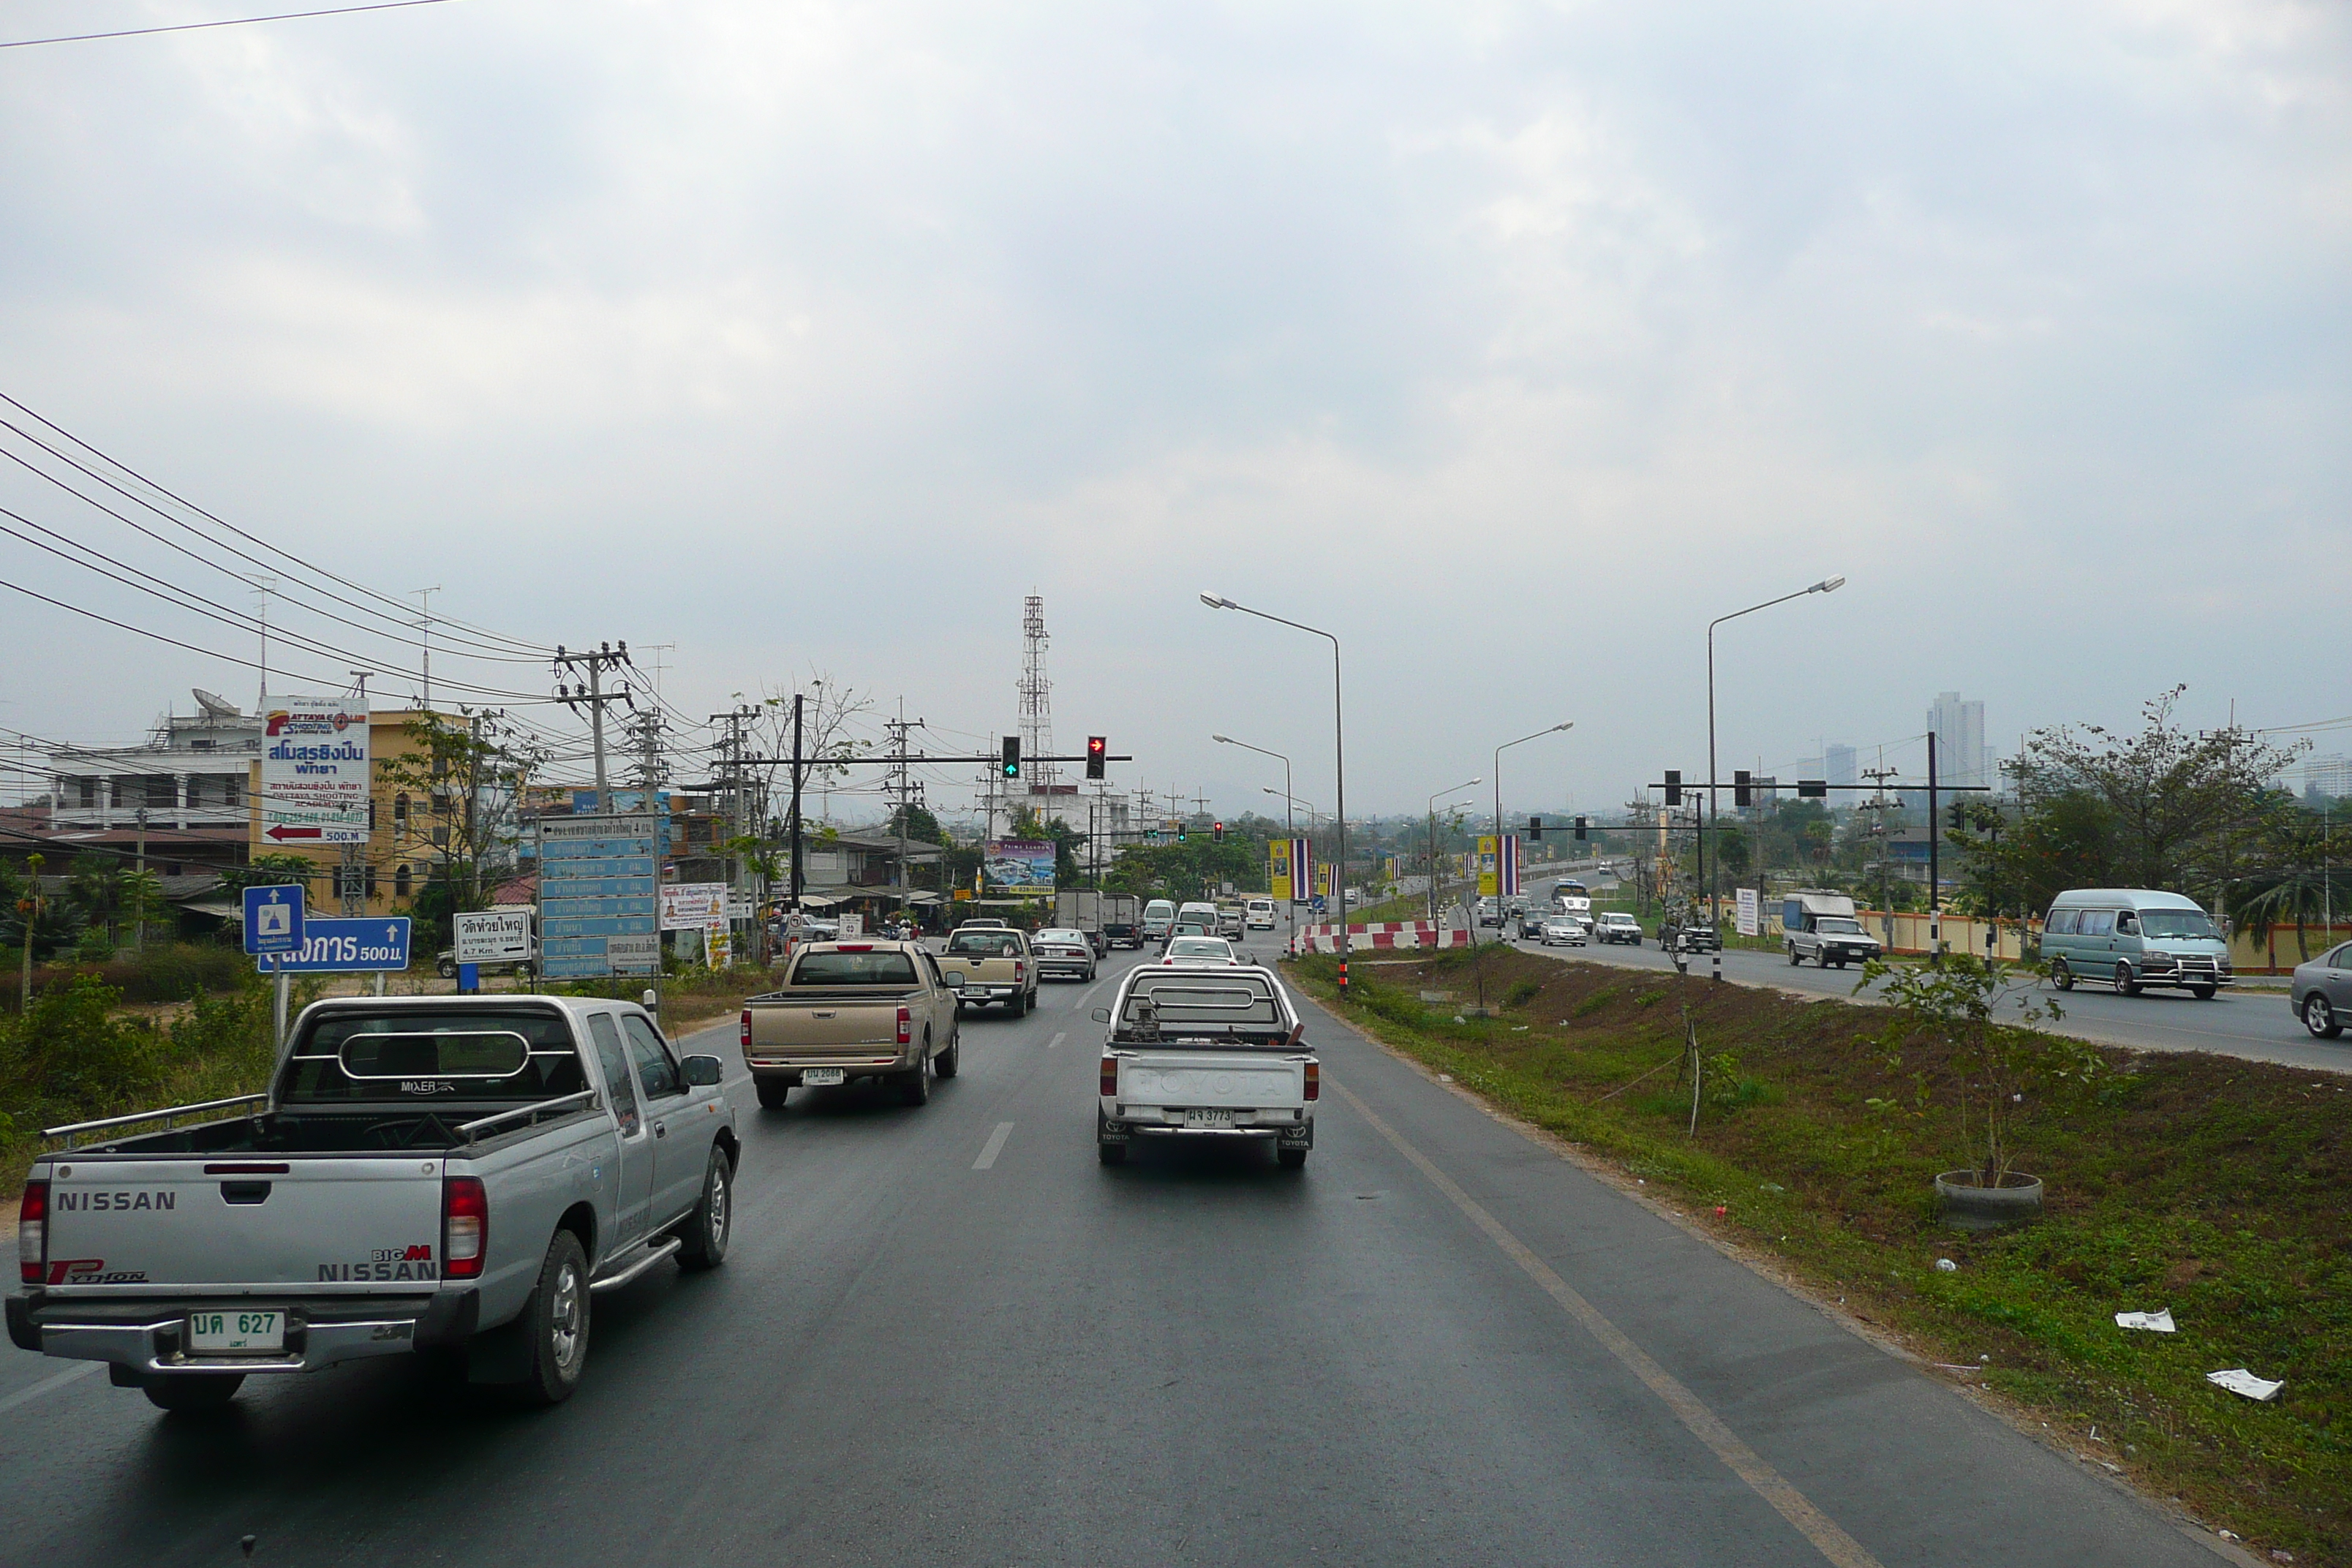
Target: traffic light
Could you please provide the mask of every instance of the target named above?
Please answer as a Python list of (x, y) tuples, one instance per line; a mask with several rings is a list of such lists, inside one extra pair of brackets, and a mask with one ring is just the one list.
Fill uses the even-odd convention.
[(1745, 808), (1752, 805), (1751, 774), (1748, 770), (1735, 770), (1735, 804), (1737, 807)]
[(1528, 827), (1528, 835), (1531, 842), (1539, 842), (1542, 836), (1542, 824), (1539, 816), (1529, 816)]
[(1224, 825), (1220, 821), (1213, 824), (1213, 842), (1223, 843), (1224, 836)]
[(1021, 773), (1021, 743), (1018, 737), (1008, 736), (1002, 739), (1002, 775), (1009, 779), (1017, 779)]
[(1106, 776), (1107, 751), (1107, 737), (1088, 736), (1086, 746), (1086, 777), (1090, 780), (1103, 780)]
[(1797, 792), (1800, 798), (1826, 799), (1828, 793), (1828, 782), (1822, 780), (1800, 780)]
[(1575, 817), (1574, 837), (1578, 842), (1588, 841), (1589, 818), (1587, 816), (1580, 815)]
[(1175, 834), (1177, 842), (1181, 844), (1187, 841), (1187, 823), (1180, 818), (1175, 824)]
[(1956, 831), (1964, 830), (1968, 825), (1964, 801), (1955, 800), (1950, 805), (1948, 810), (1948, 816), (1951, 828)]
[(1682, 805), (1681, 773), (1677, 770), (1668, 770), (1664, 773), (1665, 805), (1671, 806)]

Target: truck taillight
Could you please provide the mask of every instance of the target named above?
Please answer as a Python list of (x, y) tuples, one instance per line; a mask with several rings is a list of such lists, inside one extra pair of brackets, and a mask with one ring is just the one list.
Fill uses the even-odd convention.
[(752, 1033), (751, 1014), (747, 1006), (741, 1011), (739, 1023), (739, 1044), (743, 1050), (748, 1052), (752, 1043)]
[(1319, 1062), (1310, 1059), (1305, 1064), (1304, 1079), (1304, 1099), (1308, 1101), (1319, 1100)]
[(1118, 1058), (1108, 1054), (1101, 1058), (1099, 1091), (1102, 1098), (1116, 1098), (1118, 1091)]
[(897, 1010), (897, 1043), (902, 1045), (910, 1044), (912, 1037), (911, 1008), (900, 1005)]
[(46, 1263), (46, 1225), (49, 1183), (42, 1180), (26, 1182), (20, 1204), (18, 1231), (20, 1263), (20, 1279), (23, 1283), (37, 1285), (43, 1281)]
[(455, 1279), (479, 1278), (486, 1252), (488, 1216), (486, 1192), (479, 1178), (454, 1175), (444, 1182), (443, 1277)]

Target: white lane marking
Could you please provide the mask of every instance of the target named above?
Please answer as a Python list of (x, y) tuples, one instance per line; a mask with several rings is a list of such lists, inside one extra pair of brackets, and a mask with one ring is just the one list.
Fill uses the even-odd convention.
[(1001, 1152), (1014, 1125), (1010, 1121), (998, 1123), (972, 1166), (977, 1172), (991, 1169)]
[(1084, 1007), (1099, 988), (1104, 982), (1099, 980), (1090, 985), (1076, 998), (1072, 1005), (1072, 1011)]
[(47, 1378), (0, 1401), (0, 1414), (4, 1414), (68, 1384), (101, 1369), (106, 1363), (94, 1361), (79, 1363), (67, 1370)]
[(1049, 1040), (1047, 1049), (1053, 1049), (1057, 1047), (1067, 1037), (1066, 1032), (1058, 1032)]

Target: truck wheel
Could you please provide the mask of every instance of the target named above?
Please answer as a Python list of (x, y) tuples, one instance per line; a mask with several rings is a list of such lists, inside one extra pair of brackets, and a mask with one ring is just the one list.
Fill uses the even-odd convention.
[(526, 1405), (551, 1405), (563, 1402), (575, 1391), (583, 1369), (591, 1326), (591, 1300), (585, 1255), (578, 1237), (569, 1230), (558, 1230), (551, 1241), (536, 1286), (525, 1307), (524, 1325), (531, 1361), (517, 1394)]
[(1119, 1166), (1125, 1164), (1128, 1150), (1125, 1144), (1108, 1142), (1097, 1142), (1098, 1162), (1104, 1166)]
[(187, 1373), (150, 1376), (141, 1385), (151, 1404), (168, 1412), (191, 1413), (215, 1412), (223, 1409), (238, 1391), (246, 1374), (232, 1373)]
[(905, 1105), (919, 1106), (927, 1104), (930, 1097), (930, 1066), (926, 1045), (924, 1058), (912, 1072), (901, 1076), (899, 1081), (901, 1100)]
[(792, 1085), (781, 1079), (759, 1078), (754, 1080), (758, 1102), (763, 1110), (784, 1110)]
[(717, 1268), (726, 1257), (731, 1226), (731, 1164), (723, 1150), (714, 1146), (710, 1152), (705, 1182), (696, 1207), (678, 1232), (682, 1243), (678, 1257), (681, 1268), (697, 1272)]
[(2193, 996), (2199, 1001), (2210, 1001), (2217, 994), (2218, 987), (2211, 985), (2194, 985), (2189, 988)]
[(2051, 978), (2057, 990), (2070, 993), (2076, 982), (2066, 961), (2062, 958), (2053, 961), (2051, 970)]
[(1787, 948), (1787, 956), (1791, 966), (1801, 966), (1801, 955), (1794, 944), (1790, 943)]
[(2120, 961), (2116, 963), (2113, 984), (2116, 993), (2120, 995), (2137, 995), (2140, 986), (2128, 963)]
[(960, 1028), (951, 1031), (949, 1046), (934, 1060), (934, 1070), (938, 1078), (944, 1079), (954, 1079), (960, 1070), (960, 1053), (961, 1047)]
[(1281, 1149), (1276, 1152), (1279, 1168), (1289, 1171), (1302, 1170), (1307, 1163), (1308, 1151), (1305, 1149)]

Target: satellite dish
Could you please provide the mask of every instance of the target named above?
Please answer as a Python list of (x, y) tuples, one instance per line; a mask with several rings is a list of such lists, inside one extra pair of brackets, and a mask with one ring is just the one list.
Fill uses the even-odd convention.
[(203, 689), (192, 689), (194, 696), (208, 718), (216, 720), (238, 718), (241, 711), (235, 703)]

